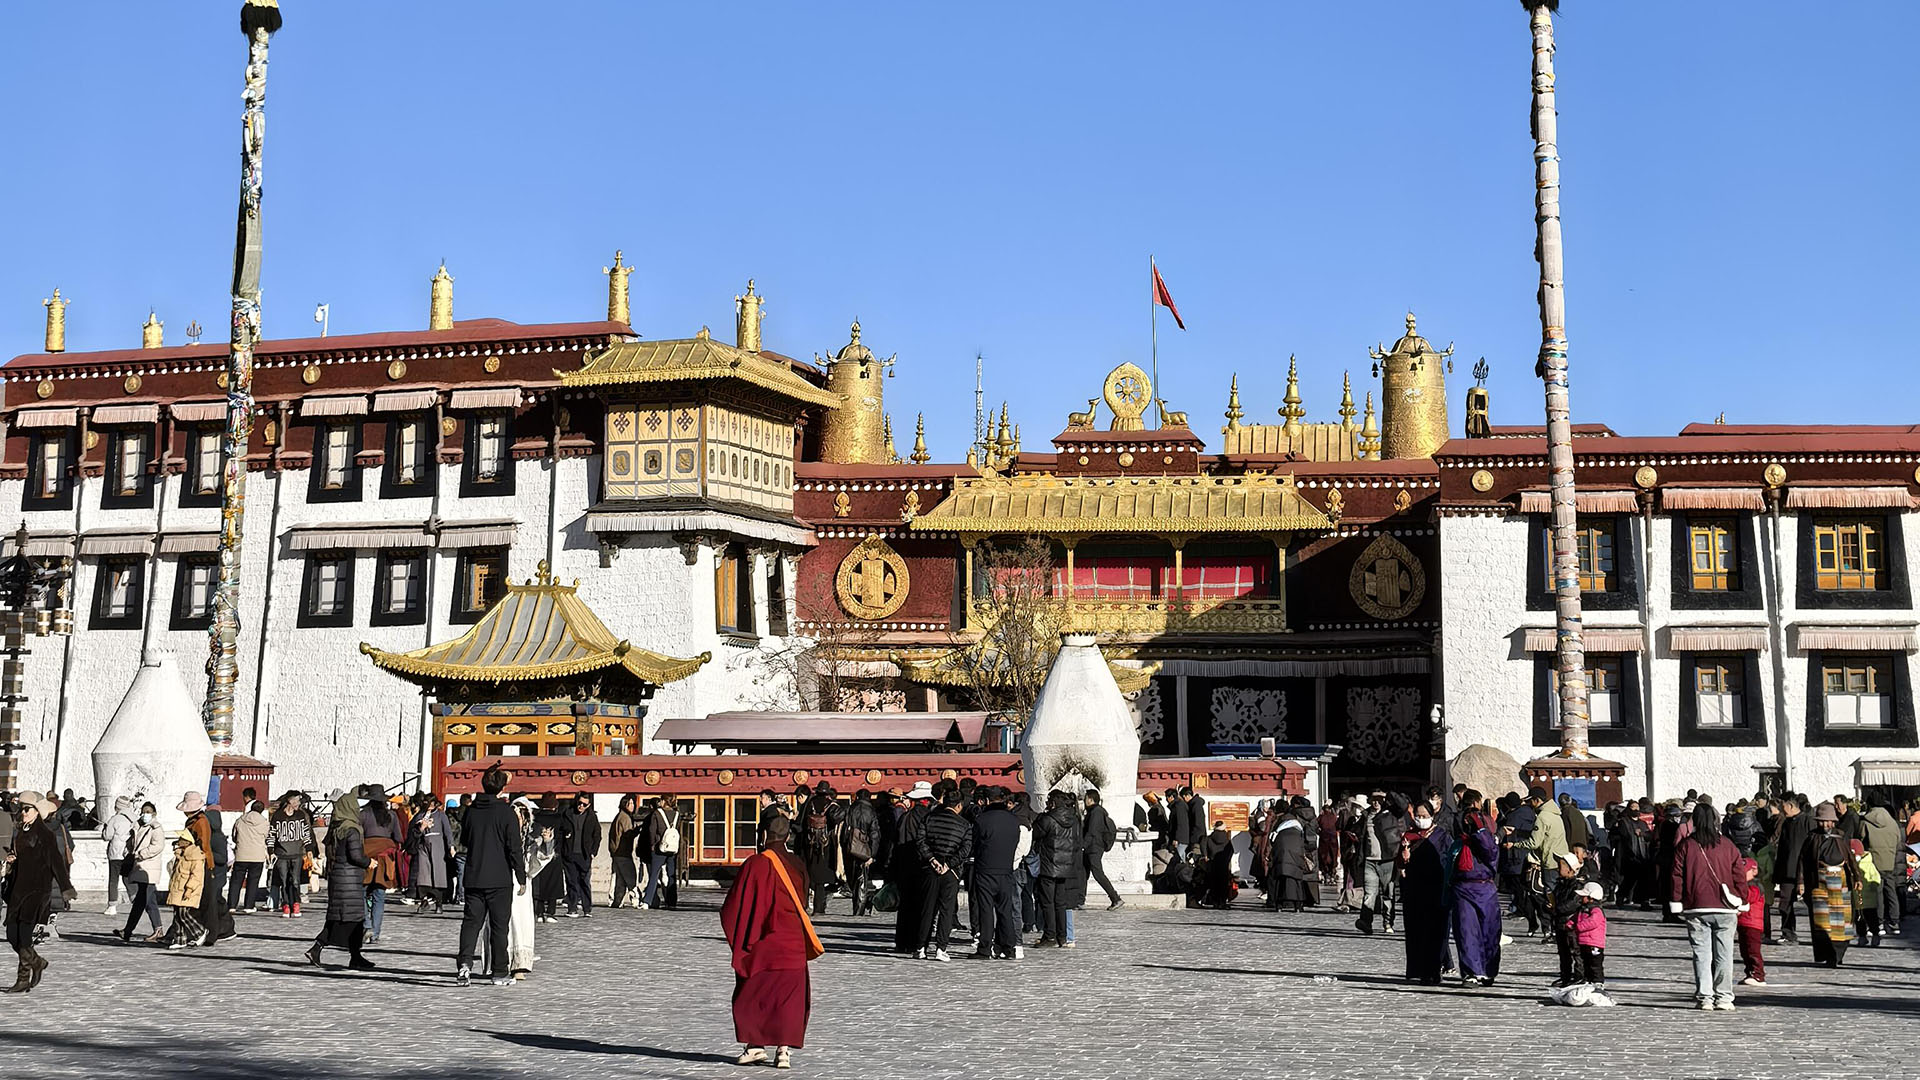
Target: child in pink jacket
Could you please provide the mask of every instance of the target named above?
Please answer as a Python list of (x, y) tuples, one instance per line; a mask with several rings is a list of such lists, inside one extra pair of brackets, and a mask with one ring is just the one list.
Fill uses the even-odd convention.
[(1604, 986), (1604, 956), (1607, 933), (1607, 921), (1602, 905), (1604, 890), (1600, 882), (1588, 882), (1579, 890), (1580, 906), (1573, 919), (1575, 945), (1582, 964), (1582, 978), (1584, 982), (1598, 986)]
[(1766, 906), (1756, 879), (1758, 875), (1758, 865), (1753, 859), (1743, 859), (1736, 867), (1742, 883), (1737, 887), (1746, 901), (1746, 907), (1739, 913), (1736, 927), (1739, 953), (1746, 972), (1741, 985), (1767, 986), (1762, 948)]

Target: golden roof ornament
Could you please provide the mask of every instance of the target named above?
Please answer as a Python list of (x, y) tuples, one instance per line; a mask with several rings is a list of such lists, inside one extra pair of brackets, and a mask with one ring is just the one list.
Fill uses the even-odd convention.
[(609, 322), (631, 325), (629, 294), (629, 279), (634, 267), (623, 264), (623, 252), (617, 248), (614, 262), (611, 267), (603, 267), (602, 273), (609, 277), (607, 318)]
[[(750, 278), (745, 295), (736, 295), (736, 345), (745, 352), (758, 353), (762, 349), (761, 326), (762, 328), (764, 298), (755, 294), (755, 280)], [(855, 341), (858, 333), (856, 322), (855, 327)]]
[(1141, 418), (1153, 400), (1153, 385), (1146, 372), (1133, 363), (1123, 363), (1110, 372), (1103, 385), (1103, 396), (1113, 416), (1109, 431), (1140, 431), (1145, 429)]
[(453, 326), (453, 278), (448, 273), (443, 260), (430, 283), (430, 306), (429, 329), (435, 331), (451, 330)]
[(1099, 399), (1089, 399), (1089, 409), (1083, 412), (1074, 412), (1069, 414), (1066, 430), (1093, 430)]
[(883, 451), (884, 463), (890, 465), (902, 463), (896, 449), (890, 415), (883, 415)]
[(150, 309), (149, 317), (142, 326), (142, 349), (158, 349), (163, 347), (163, 323), (159, 320), (154, 310)]
[(1351, 383), (1350, 372), (1343, 372), (1343, 391), (1339, 414), (1341, 418), (1341, 428), (1343, 432), (1350, 434), (1355, 430), (1356, 426), (1354, 422), (1357, 411), (1351, 393)]
[(1245, 415), (1241, 408), (1241, 404), (1237, 384), (1237, 372), (1231, 376), (1229, 399), (1224, 416), (1227, 422), (1226, 426), (1221, 429), (1224, 435), (1238, 430), (1242, 427), (1241, 421)]
[(917, 418), (914, 444), (909, 458), (912, 463), (918, 465), (927, 464), (931, 459), (924, 437), (924, 413), (920, 413)]
[(1381, 461), (1381, 436), (1376, 420), (1372, 393), (1369, 389), (1365, 396), (1365, 407), (1362, 427), (1360, 432), (1359, 447), (1363, 460)]
[(1297, 358), (1290, 355), (1286, 390), (1279, 413), (1284, 419), (1283, 426), (1290, 441), (1297, 439), (1301, 431), (1301, 422), (1305, 415), (1303, 400), (1299, 391), (1297, 372)]
[(45, 333), (45, 353), (61, 353), (65, 351), (65, 312), (71, 301), (62, 297), (60, 291), (56, 286), (51, 297), (43, 300), (43, 305), (47, 310)]
[(1382, 453), (1387, 459), (1427, 459), (1449, 438), (1445, 377), (1454, 348), (1451, 343), (1443, 350), (1437, 350), (1418, 332), (1416, 318), (1410, 311), (1406, 317), (1406, 332), (1389, 351), (1376, 346), (1368, 351), (1382, 380)]

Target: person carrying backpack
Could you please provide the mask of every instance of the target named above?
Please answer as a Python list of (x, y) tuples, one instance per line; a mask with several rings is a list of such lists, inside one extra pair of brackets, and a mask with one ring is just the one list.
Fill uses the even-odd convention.
[(649, 816), (647, 827), (649, 858), (649, 878), (643, 908), (677, 909), (677, 873), (684, 820), (678, 805), (677, 795), (669, 793), (662, 796), (659, 804)]
[(842, 833), (842, 860), (845, 887), (851, 898), (854, 916), (872, 913), (871, 874), (880, 839), (880, 819), (868, 789), (862, 788), (856, 791), (852, 805), (847, 811)]
[(841, 838), (845, 812), (838, 802), (830, 785), (823, 780), (804, 804), (803, 817), (804, 826), (800, 854), (805, 864), (812, 898), (812, 912), (816, 915), (825, 915), (828, 896), (837, 888), (842, 875), (841, 860)]
[(1109, 911), (1123, 907), (1125, 902), (1116, 891), (1102, 865), (1104, 853), (1111, 850), (1117, 839), (1117, 826), (1109, 813), (1102, 806), (1098, 789), (1088, 788), (1084, 795), (1086, 809), (1082, 842), (1082, 858), (1089, 876), (1098, 883), (1109, 898)]

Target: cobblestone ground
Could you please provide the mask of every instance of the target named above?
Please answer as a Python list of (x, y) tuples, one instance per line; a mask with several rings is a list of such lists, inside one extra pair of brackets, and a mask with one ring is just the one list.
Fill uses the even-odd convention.
[[(1502, 982), (1491, 989), (1415, 988), (1399, 979), (1404, 949), (1398, 936), (1362, 937), (1333, 912), (1274, 917), (1255, 904), (1230, 910), (1082, 912), (1076, 950), (1031, 951), (1026, 962), (916, 963), (890, 955), (890, 925), (837, 914), (820, 922), (830, 954), (814, 966), (815, 1006), (808, 1047), (796, 1055), (798, 1073), (850, 1078), (1245, 1077), (1582, 1077), (1671, 1078), (1911, 1076), (1920, 1037), (1919, 959), (1909, 942), (1853, 951), (1840, 972), (1813, 969), (1807, 948), (1772, 950), (1770, 988), (1742, 990), (1737, 1013), (1694, 1011), (1684, 933), (1638, 912), (1617, 916), (1606, 965), (1621, 1008), (1568, 1010), (1543, 1002), (1556, 962), (1550, 949), (1522, 941), (1509, 947)], [(531, 979), (512, 988), (456, 987), (449, 977), (458, 921), (391, 908), (373, 973), (305, 966), (300, 955), (319, 920), (245, 916), (238, 939), (183, 953), (119, 944), (100, 914), (63, 915), (47, 982), (27, 997), (0, 997), (0, 1040), (9, 1074), (28, 1077), (195, 1076), (226, 1080), (266, 1077), (721, 1077), (736, 1072), (728, 1000), (733, 985), (716, 915), (718, 894), (696, 889), (680, 912), (609, 912), (540, 928), (540, 963)]]

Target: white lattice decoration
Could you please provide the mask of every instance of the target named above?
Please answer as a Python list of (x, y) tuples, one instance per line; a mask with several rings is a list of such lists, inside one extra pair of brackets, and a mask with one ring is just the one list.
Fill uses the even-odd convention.
[(1260, 738), (1269, 736), (1285, 742), (1287, 707), (1286, 693), (1282, 690), (1215, 687), (1211, 693), (1212, 743), (1256, 743)]
[(1136, 721), (1136, 734), (1143, 745), (1157, 744), (1165, 735), (1164, 703), (1159, 682), (1149, 682), (1145, 688), (1128, 696), (1133, 704)]

